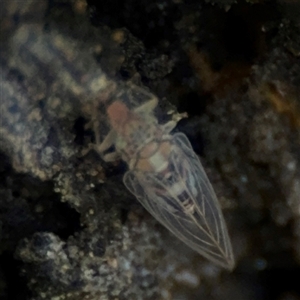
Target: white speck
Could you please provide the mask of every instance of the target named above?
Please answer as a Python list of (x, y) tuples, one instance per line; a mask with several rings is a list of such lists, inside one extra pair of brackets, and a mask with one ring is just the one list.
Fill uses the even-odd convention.
[(241, 176), (241, 180), (243, 183), (247, 183), (248, 181), (248, 177), (246, 175), (242, 175), (244, 176)]
[(297, 170), (296, 169), (296, 165), (294, 161), (292, 161), (288, 163), (287, 166), (288, 170), (293, 171)]
[(192, 273), (186, 270), (176, 273), (175, 278), (176, 281), (183, 283), (192, 287), (196, 287), (198, 286), (200, 282), (199, 277)]

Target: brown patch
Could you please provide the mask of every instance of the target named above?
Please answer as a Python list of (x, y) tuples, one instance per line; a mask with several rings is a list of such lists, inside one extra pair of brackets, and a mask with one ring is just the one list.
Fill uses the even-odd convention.
[(262, 93), (268, 101), (270, 101), (273, 106), (278, 113), (283, 114), (287, 116), (292, 126), (296, 128), (300, 127), (300, 109), (299, 105), (296, 100), (297, 99), (296, 95), (296, 91), (295, 91), (288, 85), (284, 83), (280, 82), (270, 82), (268, 83), (264, 83), (261, 89)]
[(128, 112), (129, 114), (128, 108), (120, 101), (114, 101), (107, 109), (107, 114), (109, 117), (111, 124), (115, 130), (121, 126), (124, 126), (128, 121), (129, 117)]
[(244, 83), (244, 79), (250, 75), (251, 67), (251, 63), (241, 62), (229, 62), (223, 66), (220, 71), (215, 71), (212, 67), (209, 59), (207, 55), (203, 52), (199, 51), (194, 47), (190, 47), (187, 53), (190, 60), (191, 65), (195, 71), (198, 77), (201, 82), (201, 87), (205, 92), (214, 94), (214, 96), (221, 97), (225, 97), (229, 93), (239, 88)]

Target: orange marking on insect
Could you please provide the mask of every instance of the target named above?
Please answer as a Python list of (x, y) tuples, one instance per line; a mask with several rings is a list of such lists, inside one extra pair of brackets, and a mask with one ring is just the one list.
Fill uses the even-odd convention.
[(111, 123), (112, 127), (117, 131), (123, 126), (127, 124), (130, 118), (130, 113), (128, 108), (123, 103), (119, 101), (114, 101), (107, 109), (107, 113)]
[(144, 121), (139, 115), (132, 111), (130, 111), (126, 105), (118, 100), (113, 103), (107, 108), (107, 114), (109, 118), (112, 127), (130, 146), (134, 146), (135, 140), (130, 140), (130, 136), (135, 132), (140, 125), (144, 125)]

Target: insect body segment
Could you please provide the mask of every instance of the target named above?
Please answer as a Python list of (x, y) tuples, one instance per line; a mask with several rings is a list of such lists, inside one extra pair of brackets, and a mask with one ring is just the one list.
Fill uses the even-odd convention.
[(107, 112), (113, 131), (103, 143), (102, 150), (114, 142), (116, 150), (127, 163), (130, 169), (124, 176), (124, 184), (153, 216), (187, 245), (215, 263), (228, 269), (232, 269), (234, 265), (234, 259), (232, 249), (223, 215), (213, 189), (197, 156), (194, 152), (186, 136), (182, 133), (170, 134), (171, 130), (175, 127), (176, 122), (172, 121), (164, 125), (159, 125), (152, 112), (158, 101), (154, 99), (133, 111), (129, 110), (125, 104), (118, 100), (114, 102), (108, 107)]
[(122, 102), (116, 101), (108, 107), (107, 112), (113, 129), (118, 134), (115, 142), (117, 151), (121, 153), (122, 157), (129, 165), (130, 169), (136, 168), (138, 169), (152, 171), (152, 166), (165, 162), (165, 149), (160, 149), (163, 151), (159, 151), (160, 148), (164, 148), (164, 145), (160, 145), (157, 141), (161, 139), (163, 133), (157, 125), (154, 117), (150, 119), (146, 120), (142, 113), (138, 114), (130, 111)]

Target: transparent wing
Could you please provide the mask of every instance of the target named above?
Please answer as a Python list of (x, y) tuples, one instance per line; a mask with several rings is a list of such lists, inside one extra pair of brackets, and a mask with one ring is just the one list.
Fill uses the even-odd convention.
[(160, 222), (174, 234), (189, 246), (210, 260), (219, 265), (228, 269), (232, 269), (234, 265), (234, 259), (232, 249), (225, 222), (217, 199), (213, 189), (198, 158), (194, 152), (186, 136), (181, 133), (177, 133), (172, 138), (173, 149), (169, 158), (168, 169), (171, 176), (165, 177), (161, 174), (149, 173), (144, 173), (133, 170), (126, 173), (124, 177), (124, 184), (137, 198), (148, 211)]

